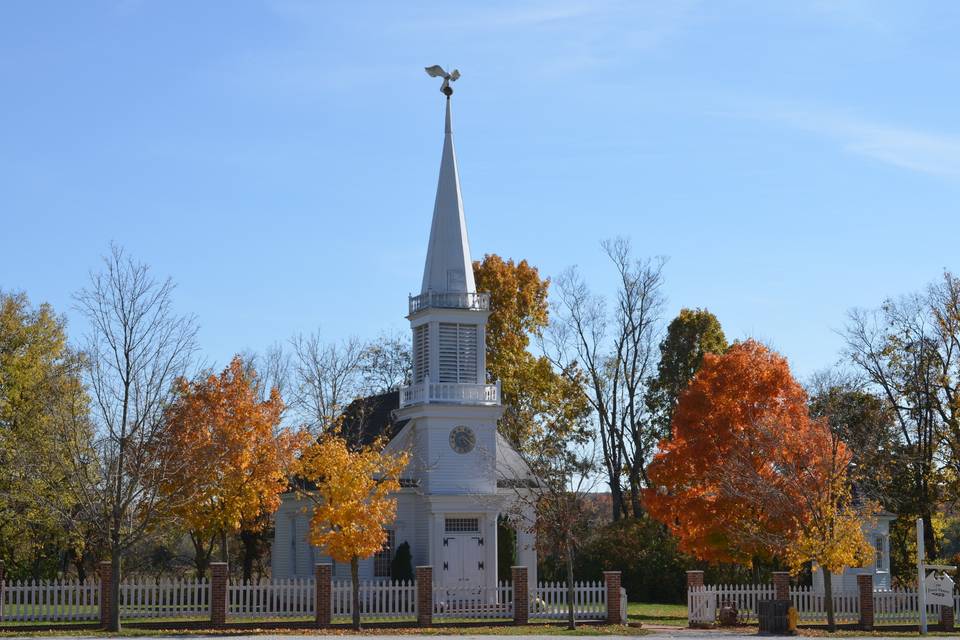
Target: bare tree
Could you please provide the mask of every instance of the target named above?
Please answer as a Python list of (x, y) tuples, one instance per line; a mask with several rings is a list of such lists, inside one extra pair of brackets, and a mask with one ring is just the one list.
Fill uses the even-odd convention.
[[(164, 413), (172, 396), (174, 380), (186, 373), (195, 349), (196, 326), (192, 317), (177, 316), (172, 309), (173, 281), (156, 281), (145, 264), (136, 262), (114, 245), (100, 272), (91, 274), (90, 285), (75, 296), (79, 310), (91, 324), (85, 340), (86, 382), (93, 403), (89, 421), (78, 412), (75, 419), (61, 421), (63, 444), (72, 448), (68, 457), (68, 490), (73, 494), (89, 522), (96, 524), (108, 545), (112, 567), (112, 602), (118, 603), (122, 560), (131, 548), (143, 539), (170, 502), (190, 496), (163, 496), (159, 489), (162, 482), (180, 473), (180, 461), (173, 457), (157, 456), (166, 435)], [(112, 607), (109, 629), (119, 630), (118, 607)]]
[(350, 338), (338, 343), (324, 343), (318, 332), (307, 336), (299, 335), (291, 341), (294, 350), (293, 365), (294, 380), (291, 389), (292, 404), (313, 434), (325, 433), (335, 427), (344, 409), (361, 391), (361, 366), (365, 347), (357, 338)]
[(376, 339), (367, 344), (363, 351), (360, 363), (361, 383), (364, 392), (370, 394), (380, 394), (398, 390), (412, 380), (412, 357), (409, 337), (406, 333), (394, 332), (392, 333), (383, 333)]
[(649, 381), (656, 372), (658, 328), (664, 304), (661, 288), (664, 259), (634, 259), (629, 241), (619, 238), (602, 244), (617, 273), (616, 304), (611, 312), (603, 298), (593, 293), (575, 268), (568, 269), (556, 281), (557, 296), (553, 303), (553, 321), (544, 335), (543, 349), (560, 371), (582, 371), (583, 389), (595, 414), (603, 464), (612, 495), (613, 519), (630, 514), (638, 516), (642, 513), (641, 492), (647, 481), (645, 469), (656, 447), (658, 431), (650, 422), (645, 397)]
[(597, 483), (597, 465), (592, 433), (584, 415), (575, 428), (561, 432), (548, 430), (540, 432), (531, 439), (528, 446), (516, 451), (523, 465), (511, 464), (508, 460), (500, 467), (498, 485), (511, 486), (514, 494), (507, 509), (508, 517), (519, 528), (536, 533), (538, 548), (552, 553), (562, 560), (566, 570), (568, 629), (576, 629), (574, 565), (576, 552), (589, 532), (589, 515), (588, 495), (594, 491)]

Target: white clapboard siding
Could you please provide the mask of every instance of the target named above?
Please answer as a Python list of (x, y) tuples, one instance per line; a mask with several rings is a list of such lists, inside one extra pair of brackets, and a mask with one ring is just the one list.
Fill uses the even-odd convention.
[(81, 582), (74, 580), (32, 581), (34, 580), (6, 581), (0, 591), (0, 621), (33, 622), (61, 622), (99, 620), (99, 581), (92, 579)]
[(316, 605), (315, 578), (287, 578), (285, 579), (263, 580), (256, 582), (230, 582), (227, 587), (228, 603), (227, 611), (229, 616), (247, 618), (314, 617)]
[(209, 617), (210, 587), (209, 581), (202, 579), (155, 580), (144, 577), (132, 577), (121, 581), (119, 611), (121, 619), (177, 618)]
[[(565, 619), (568, 615), (568, 590), (566, 582), (550, 582), (538, 584), (532, 595), (529, 611), (529, 619)], [(575, 618), (581, 620), (589, 620), (606, 619), (606, 585), (602, 582), (574, 582), (574, 608)]]
[(477, 587), (448, 587), (433, 585), (433, 617), (440, 619), (465, 619), (469, 620), (508, 619), (513, 618), (513, 588), (510, 582), (500, 582), (495, 588)]
[[(416, 586), (414, 581), (361, 581), (359, 585), (358, 603), (359, 601), (361, 619), (365, 621), (410, 619), (416, 617)], [(332, 617), (352, 617), (353, 586), (351, 580), (338, 580), (331, 583)]]

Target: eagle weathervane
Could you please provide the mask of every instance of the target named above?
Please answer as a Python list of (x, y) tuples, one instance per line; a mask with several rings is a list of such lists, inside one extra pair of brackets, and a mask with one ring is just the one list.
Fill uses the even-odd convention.
[(449, 98), (453, 92), (450, 82), (456, 81), (460, 76), (459, 70), (455, 69), (448, 74), (443, 68), (438, 65), (433, 65), (424, 69), (431, 77), (443, 77), (443, 82), (440, 90)]

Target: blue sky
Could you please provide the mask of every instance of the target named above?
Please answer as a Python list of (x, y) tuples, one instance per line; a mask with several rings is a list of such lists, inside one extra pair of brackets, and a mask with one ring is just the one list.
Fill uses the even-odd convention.
[(601, 292), (614, 282), (598, 243), (615, 235), (630, 236), (639, 254), (669, 256), (665, 273), (669, 316), (684, 306), (706, 307), (717, 314), (730, 338), (759, 337), (785, 353), (801, 377), (837, 361), (846, 310), (920, 288), (946, 268), (960, 271), (960, 125), (957, 120), (960, 4), (845, 0), (793, 2), (384, 2), (47, 2), (31, 0), (0, 6), (0, 289), (21, 290), (68, 313), (74, 334), (84, 329), (70, 302), (113, 240), (178, 283), (177, 307), (197, 314), (205, 359), (222, 366), (235, 351), (260, 348), (315, 329), (332, 339), (405, 328), (406, 294), (419, 287), (442, 143), (442, 96), (422, 68), (430, 63), (460, 68), (453, 120), (474, 257), (490, 252), (529, 260), (550, 276), (576, 263)]

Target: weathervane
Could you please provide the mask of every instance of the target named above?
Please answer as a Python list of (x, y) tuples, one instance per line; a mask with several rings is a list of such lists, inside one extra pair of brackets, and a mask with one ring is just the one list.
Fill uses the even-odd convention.
[(455, 68), (451, 73), (447, 73), (443, 68), (438, 65), (433, 65), (424, 69), (432, 77), (443, 77), (443, 82), (440, 90), (449, 98), (453, 92), (450, 82), (455, 81), (460, 77), (460, 72)]

